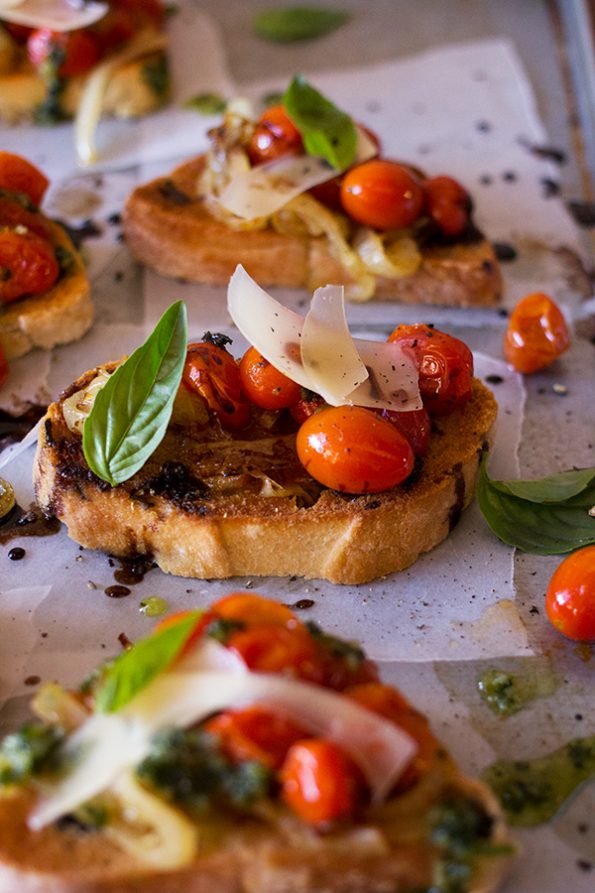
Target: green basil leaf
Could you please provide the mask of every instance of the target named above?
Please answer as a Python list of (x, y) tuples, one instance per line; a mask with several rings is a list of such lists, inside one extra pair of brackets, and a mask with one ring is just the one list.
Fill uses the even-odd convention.
[(336, 169), (343, 170), (352, 164), (356, 156), (357, 136), (355, 125), (351, 117), (339, 109), (316, 90), (301, 76), (295, 76), (283, 96), (283, 104), (290, 118), (301, 133), (306, 151), (311, 155), (324, 158)]
[(103, 679), (96, 693), (96, 710), (106, 713), (118, 711), (140, 693), (156, 675), (167, 667), (178, 656), (193, 630), (202, 612), (193, 611), (171, 625), (138, 642), (108, 665)]
[(344, 11), (327, 9), (318, 7), (296, 6), (295, 7), (267, 9), (256, 15), (253, 21), (254, 29), (257, 35), (268, 41), (286, 43), (319, 37), (334, 31), (350, 19), (350, 14)]
[(98, 394), (83, 429), (83, 451), (90, 469), (99, 477), (114, 486), (128, 479), (139, 470), (161, 441), (167, 428), (186, 356), (187, 338), (186, 308), (183, 302), (176, 302), (164, 313), (152, 334), (113, 374)]
[(557, 503), (576, 496), (586, 489), (595, 479), (595, 467), (577, 470), (571, 470), (535, 480), (523, 480), (491, 481), (492, 485), (501, 491), (537, 503)]
[(184, 102), (183, 107), (187, 109), (195, 111), (206, 116), (211, 116), (221, 114), (226, 111), (227, 102), (224, 98), (217, 94), (211, 93), (202, 93), (189, 98)]
[(576, 497), (567, 501), (563, 500), (557, 503), (536, 502), (513, 495), (498, 487), (499, 482), (492, 481), (487, 472), (487, 460), (484, 456), (481, 465), (477, 493), (478, 504), (488, 524), (497, 537), (506, 543), (533, 554), (562, 554), (595, 542), (595, 519), (589, 515), (589, 507), (593, 505), (592, 501), (577, 504)]

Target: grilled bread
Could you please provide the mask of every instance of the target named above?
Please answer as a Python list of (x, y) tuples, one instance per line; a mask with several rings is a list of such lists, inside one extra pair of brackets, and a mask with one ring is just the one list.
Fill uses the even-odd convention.
[(223, 578), (241, 575), (290, 575), (326, 579), (336, 583), (358, 584), (405, 568), (444, 539), (472, 499), (480, 455), (487, 446), (496, 415), (496, 404), (491, 392), (475, 379), (471, 401), (447, 416), (435, 419), (429, 450), (414, 475), (403, 484), (385, 492), (354, 497), (322, 487), (307, 474), (295, 455), (295, 425), (287, 430), (266, 429), (260, 422), (233, 436), (208, 417), (207, 409), (180, 387), (165, 439), (140, 471), (129, 480), (113, 488), (91, 474), (83, 456), (81, 436), (66, 426), (63, 401), (85, 388), (98, 372), (94, 369), (79, 379), (50, 407), (42, 424), (34, 467), (36, 497), (43, 510), (65, 522), (70, 536), (83, 546), (120, 556), (151, 555), (164, 572), (187, 577)]
[[(198, 190), (198, 183), (205, 166), (205, 157), (201, 156), (180, 166), (167, 177), (158, 178), (134, 190), (123, 209), (123, 225), (127, 244), (132, 252), (142, 263), (164, 275), (211, 284), (225, 284), (239, 262), (260, 284), (314, 289), (327, 283), (348, 284), (353, 281), (333, 251), (326, 236), (313, 236), (303, 233), (278, 232), (270, 227), (248, 231), (233, 231), (224, 222), (212, 216)], [(421, 246), (422, 263), (413, 274), (391, 279), (377, 276), (375, 298), (413, 304), (430, 304), (460, 306), (494, 306), (500, 301), (502, 287), (501, 274), (492, 246), (475, 228), (464, 239), (430, 242)]]

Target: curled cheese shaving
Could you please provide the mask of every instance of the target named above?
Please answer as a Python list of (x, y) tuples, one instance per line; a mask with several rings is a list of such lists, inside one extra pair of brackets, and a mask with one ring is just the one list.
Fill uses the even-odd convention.
[(123, 49), (107, 58), (93, 69), (87, 80), (78, 108), (74, 126), (76, 154), (80, 164), (87, 167), (97, 161), (97, 153), (95, 143), (95, 135), (101, 114), (103, 99), (113, 73), (119, 68), (146, 54), (163, 50), (167, 44), (167, 36), (150, 29), (143, 29)]

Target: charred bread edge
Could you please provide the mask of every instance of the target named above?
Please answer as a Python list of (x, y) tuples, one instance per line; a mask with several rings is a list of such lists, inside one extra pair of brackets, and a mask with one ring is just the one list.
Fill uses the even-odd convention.
[[(296, 509), (290, 499), (266, 500), (256, 498), (253, 512), (248, 507), (235, 514), (206, 504), (204, 514), (185, 512), (161, 496), (149, 507), (132, 500), (123, 484), (113, 489), (94, 478), (88, 470), (79, 476), (74, 486), (61, 480), (60, 434), (66, 431), (60, 404), (51, 404), (41, 426), (33, 472), (36, 497), (43, 510), (65, 522), (70, 537), (85, 547), (118, 556), (151, 555), (162, 570), (179, 576), (211, 579), (245, 575), (320, 578), (343, 584), (363, 583), (410, 566), (421, 554), (444, 540), (473, 496), (481, 452), (486, 449), (497, 411), (492, 393), (476, 378), (471, 402), (441, 423), (451, 432), (439, 442), (445, 457), (457, 431), (465, 443), (456, 447), (448, 468), (426, 459), (426, 477), (393, 490), (355, 499), (325, 489), (313, 507)], [(68, 390), (72, 393), (89, 380), (89, 372)]]
[(38, 347), (46, 349), (81, 338), (90, 327), (93, 321), (94, 309), (90, 294), (90, 287), (82, 260), (62, 225), (49, 221), (53, 245), (67, 251), (72, 259), (70, 265), (61, 275), (54, 286), (46, 293), (23, 298), (0, 308), (0, 343), (8, 360), (15, 359)]
[[(259, 231), (235, 232), (209, 214), (197, 193), (198, 178), (206, 159), (201, 156), (180, 166), (167, 177), (158, 178), (135, 189), (128, 198), (123, 211), (123, 227), (127, 244), (138, 260), (161, 274), (209, 284), (226, 284), (239, 262), (261, 286), (305, 287), (312, 289), (330, 282), (341, 284), (349, 281), (343, 268), (330, 252), (326, 237), (281, 234), (269, 229)], [(483, 237), (474, 242), (437, 245), (422, 249), (423, 258), (421, 268), (413, 275), (394, 280), (378, 278), (376, 298), (412, 303), (460, 306), (494, 306), (500, 301), (503, 280), (492, 246)]]

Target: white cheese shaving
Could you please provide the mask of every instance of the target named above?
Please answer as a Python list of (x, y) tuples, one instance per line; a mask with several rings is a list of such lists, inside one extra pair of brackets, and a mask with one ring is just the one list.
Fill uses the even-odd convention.
[(102, 18), (108, 10), (108, 4), (97, 2), (74, 2), (67, 0), (0, 0), (0, 19), (33, 28), (45, 27), (58, 32), (67, 31), (87, 27)]
[[(243, 219), (252, 219), (270, 216), (283, 207), (292, 199), (315, 186), (333, 178), (339, 172), (322, 158), (302, 154), (285, 156), (252, 168), (233, 177), (218, 197), (219, 203), (228, 211)], [(376, 146), (359, 127), (357, 133), (358, 138), (355, 163), (361, 163), (377, 154)]]
[(318, 291), (313, 300), (313, 308), (305, 319), (278, 302), (255, 282), (239, 264), (230, 280), (228, 291), (228, 310), (233, 321), (243, 335), (270, 363), (300, 385), (320, 394), (331, 406), (350, 404), (405, 411), (422, 408), (417, 368), (413, 359), (396, 343), (376, 342), (353, 339), (347, 328), (343, 306), (343, 287), (328, 286)]
[[(417, 744), (408, 734), (389, 721), (336, 692), (284, 676), (248, 672), (242, 668), (235, 671), (205, 670), (201, 672), (191, 671), (191, 659), (183, 659), (170, 670), (157, 676), (125, 707), (116, 714), (95, 714), (69, 738), (64, 750), (66, 764), (73, 766), (72, 770), (55, 784), (46, 786), (28, 820), (29, 826), (35, 831), (71, 812), (83, 803), (115, 784), (124, 772), (135, 766), (150, 752), (152, 736), (161, 728), (190, 726), (221, 710), (248, 706), (255, 703), (266, 705), (283, 713), (315, 735), (328, 738), (341, 746), (361, 768), (371, 788), (373, 802), (379, 803), (386, 797), (417, 751)], [(205, 668), (212, 662), (221, 665), (214, 655), (213, 643), (209, 643), (209, 654), (204, 656)]]

